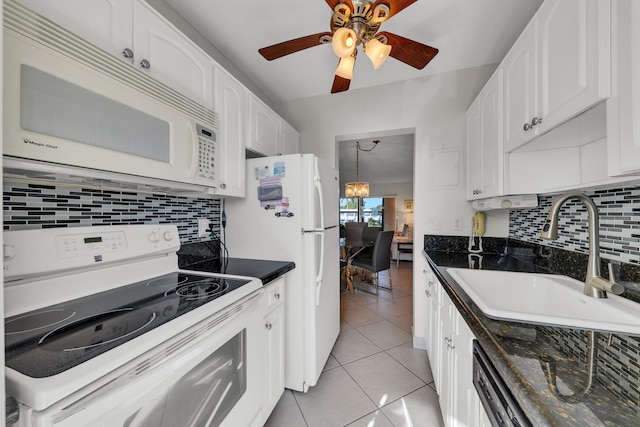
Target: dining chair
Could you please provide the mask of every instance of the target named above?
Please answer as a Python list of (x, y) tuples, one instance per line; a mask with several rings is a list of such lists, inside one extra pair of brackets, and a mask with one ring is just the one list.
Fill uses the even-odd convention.
[[(379, 288), (391, 290), (392, 288), (391, 278), (389, 275), (389, 287), (380, 286), (379, 281), (379, 272), (390, 269), (391, 265), (391, 247), (394, 231), (378, 231), (374, 244), (364, 247), (349, 258), (348, 264), (349, 268), (354, 267), (359, 267), (369, 271), (373, 274), (372, 278), (375, 283), (376, 291), (377, 295)], [(354, 280), (350, 277), (351, 284)], [(366, 292), (370, 292), (364, 289), (361, 289)]]

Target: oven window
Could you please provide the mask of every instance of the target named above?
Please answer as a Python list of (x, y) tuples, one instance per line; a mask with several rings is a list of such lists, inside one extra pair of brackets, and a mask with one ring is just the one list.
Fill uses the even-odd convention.
[(161, 427), (219, 425), (243, 395), (247, 388), (246, 337), (246, 329), (244, 329), (178, 380), (165, 393), (138, 410), (125, 421), (124, 427), (145, 426), (156, 426)]

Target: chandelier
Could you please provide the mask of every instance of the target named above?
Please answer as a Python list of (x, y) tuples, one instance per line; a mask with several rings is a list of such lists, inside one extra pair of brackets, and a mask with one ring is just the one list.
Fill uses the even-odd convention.
[(373, 145), (370, 149), (365, 149), (361, 148), (358, 141), (356, 141), (356, 181), (354, 182), (346, 183), (345, 188), (345, 196), (348, 198), (362, 198), (369, 197), (369, 182), (359, 182), (359, 151), (363, 151), (367, 152), (371, 151), (376, 147), (380, 140), (373, 140)]

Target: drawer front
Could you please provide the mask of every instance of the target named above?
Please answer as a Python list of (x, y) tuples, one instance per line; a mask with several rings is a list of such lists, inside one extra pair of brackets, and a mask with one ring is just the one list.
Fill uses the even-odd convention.
[(284, 302), (285, 283), (284, 276), (275, 280), (267, 285), (265, 294), (267, 299), (267, 312), (269, 312), (273, 309), (279, 305)]

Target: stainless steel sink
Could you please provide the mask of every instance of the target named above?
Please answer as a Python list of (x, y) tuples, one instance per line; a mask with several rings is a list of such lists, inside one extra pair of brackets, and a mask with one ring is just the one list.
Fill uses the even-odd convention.
[(593, 298), (583, 293), (584, 283), (565, 276), (544, 274), (449, 268), (448, 272), (486, 316), (497, 319), (563, 326), (640, 335), (640, 304), (616, 295), (611, 294), (605, 299)]

